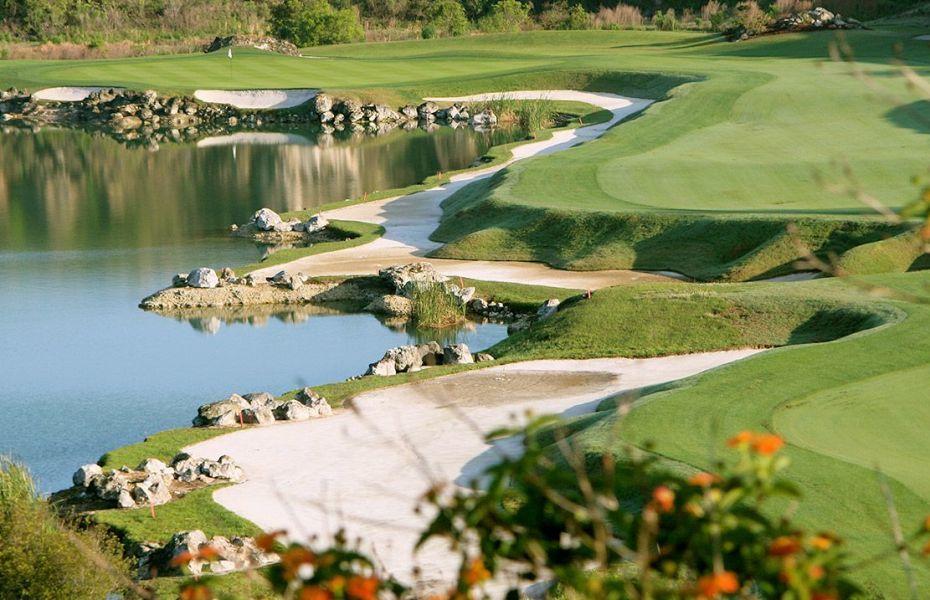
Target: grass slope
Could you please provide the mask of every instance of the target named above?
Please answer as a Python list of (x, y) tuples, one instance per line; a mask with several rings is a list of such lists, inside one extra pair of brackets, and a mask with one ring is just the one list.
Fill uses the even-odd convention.
[[(859, 287), (836, 279), (790, 284), (749, 284), (714, 287), (703, 296), (695, 294), (657, 296), (652, 339), (677, 341), (680, 334), (687, 348), (712, 348), (733, 339), (751, 343), (761, 332), (775, 340), (809, 341), (859, 331), (835, 341), (777, 349), (673, 385), (645, 390), (622, 419), (612, 403), (605, 403), (599, 415), (584, 421), (575, 437), (592, 453), (617, 452), (628, 442), (644, 447), (651, 440), (671, 467), (681, 470), (713, 468), (714, 450), (730, 435), (744, 429), (768, 429), (785, 436), (793, 463), (789, 474), (806, 492), (797, 517), (812, 529), (834, 529), (848, 540), (848, 552), (865, 562), (855, 576), (878, 597), (896, 598), (905, 595), (905, 583), (898, 560), (893, 557), (887, 506), (879, 488), (876, 467), (888, 476), (905, 530), (918, 526), (930, 509), (930, 489), (924, 476), (930, 440), (925, 434), (927, 358), (930, 348), (926, 332), (930, 324), (930, 307), (925, 303), (873, 299)], [(580, 303), (566, 311), (562, 322), (585, 330), (617, 313), (615, 330), (630, 317), (630, 296), (606, 295), (600, 302)], [(859, 281), (929, 298), (930, 275), (923, 273), (879, 276)], [(715, 317), (697, 306), (713, 306), (722, 296), (752, 307), (749, 323), (714, 325)], [(532, 342), (553, 344), (562, 352), (573, 353), (573, 338), (541, 328), (509, 343), (513, 353), (526, 352)], [(641, 347), (632, 333), (602, 337), (602, 348)], [(930, 573), (921, 565), (922, 595), (929, 592)], [(771, 310), (780, 305), (802, 307), (802, 311)], [(700, 332), (689, 331), (692, 324), (700, 326)]]

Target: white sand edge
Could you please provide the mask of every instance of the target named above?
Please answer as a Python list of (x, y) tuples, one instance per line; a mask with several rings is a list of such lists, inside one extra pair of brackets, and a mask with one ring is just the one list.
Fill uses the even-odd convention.
[(314, 535), (329, 536), (344, 526), (350, 539), (360, 535), (365, 541), (365, 549), (375, 554), (389, 572), (406, 581), (412, 581), (412, 569), (420, 566), (426, 579), (448, 581), (454, 577), (456, 558), (443, 544), (429, 544), (414, 556), (414, 543), (428, 516), (412, 512), (421, 494), (435, 481), (465, 484), (506, 452), (519, 448), (513, 439), (487, 445), (483, 433), (525, 419), (525, 412), (574, 415), (593, 411), (599, 402), (618, 393), (689, 376), (751, 356), (759, 350), (740, 350), (644, 359), (547, 360), (508, 364), (360, 394), (353, 403), (355, 410), (344, 410), (329, 418), (293, 424), (279, 424), (232, 433), (190, 446), (184, 450), (199, 456), (231, 455), (246, 471), (246, 482), (214, 492), (216, 502), (267, 530), (286, 529), (294, 539)]
[(42, 101), (65, 102), (76, 102), (84, 100), (92, 93), (107, 89), (120, 89), (116, 88), (95, 86), (71, 86), (69, 87), (56, 87), (43, 89), (38, 91), (33, 94), (33, 99)]
[(597, 138), (620, 121), (648, 107), (654, 101), (611, 94), (568, 90), (541, 90), (479, 94), (467, 96), (428, 99), (438, 102), (479, 101), (505, 96), (520, 99), (543, 99), (580, 101), (611, 111), (613, 115), (608, 122), (572, 129), (555, 131), (550, 139), (526, 143), (514, 148), (512, 158), (503, 164), (454, 176), (449, 183), (422, 192), (355, 205), (325, 212), (327, 218), (375, 223), (385, 227), (385, 234), (373, 242), (353, 248), (306, 257), (284, 264), (253, 271), (256, 276), (268, 277), (282, 270), (292, 273), (302, 272), (314, 275), (352, 275), (369, 274), (387, 266), (427, 259), (446, 275), (477, 278), (487, 280), (587, 289), (592, 289), (637, 281), (669, 281), (675, 278), (664, 275), (622, 270), (588, 272), (559, 270), (537, 263), (485, 261), (459, 261), (424, 258), (427, 253), (442, 245), (428, 239), (439, 225), (442, 214), (441, 202), (466, 185), (488, 177), (519, 160), (561, 151)]
[(254, 132), (244, 131), (231, 134), (218, 136), (211, 136), (197, 141), (196, 148), (202, 148), (241, 145), (314, 145), (307, 137), (301, 135), (275, 132)]
[(257, 110), (262, 109), (282, 109), (291, 108), (301, 105), (315, 97), (319, 90), (313, 89), (293, 89), (291, 90), (198, 90), (194, 91), (194, 97), (203, 102), (229, 105), (237, 108)]

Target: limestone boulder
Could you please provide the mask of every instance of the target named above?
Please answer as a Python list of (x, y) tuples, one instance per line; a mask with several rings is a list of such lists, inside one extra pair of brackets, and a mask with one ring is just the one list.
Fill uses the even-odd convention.
[(465, 344), (455, 344), (443, 348), (443, 365), (469, 364), (474, 363), (474, 359), (467, 345)]
[(237, 394), (232, 394), (227, 399), (217, 402), (206, 404), (199, 407), (197, 416), (193, 421), (194, 427), (229, 427), (234, 426), (240, 423), (240, 418), (239, 416), (242, 411), (251, 407), (249, 401)]
[(283, 222), (283, 221), (279, 214), (268, 208), (263, 208), (254, 213), (250, 222), (258, 229), (262, 231), (276, 231), (276, 227), (280, 226)]
[(379, 277), (390, 285), (397, 293), (402, 294), (409, 292), (411, 284), (418, 285), (437, 283), (445, 283), (450, 278), (438, 272), (432, 264), (427, 262), (420, 262), (388, 267), (379, 271)]
[(187, 277), (186, 283), (188, 287), (207, 289), (219, 286), (219, 278), (217, 274), (213, 269), (205, 267), (201, 267), (191, 271)]
[(276, 419), (286, 421), (301, 421), (311, 419), (311, 410), (304, 404), (297, 400), (290, 400), (279, 406), (274, 411), (274, 415)]
[(72, 481), (75, 486), (83, 488), (88, 488), (98, 479), (103, 477), (103, 470), (98, 464), (87, 464), (80, 467), (72, 476)]

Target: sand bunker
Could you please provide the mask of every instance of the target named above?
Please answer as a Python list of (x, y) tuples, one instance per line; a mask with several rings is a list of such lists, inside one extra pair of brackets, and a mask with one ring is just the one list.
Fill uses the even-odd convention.
[(37, 100), (61, 102), (78, 102), (84, 100), (92, 93), (111, 88), (107, 87), (60, 87), (48, 88), (38, 91), (33, 94), (33, 98)]
[(196, 90), (193, 97), (203, 102), (229, 105), (237, 108), (254, 110), (267, 109), (281, 109), (292, 108), (305, 103), (315, 97), (317, 90), (309, 89), (296, 89), (292, 90)]
[(489, 445), (482, 439), (485, 432), (522, 420), (527, 409), (536, 414), (579, 414), (594, 410), (599, 401), (623, 391), (686, 377), (755, 354), (756, 349), (643, 359), (549, 360), (510, 364), (366, 393), (354, 399), (355, 411), (345, 410), (328, 419), (250, 429), (215, 438), (185, 449), (195, 455), (231, 455), (247, 474), (247, 482), (214, 492), (215, 501), (267, 530), (285, 529), (298, 539), (314, 534), (331, 535), (344, 526), (351, 539), (360, 535), (392, 574), (411, 582), (411, 568), (419, 565), (430, 579), (451, 580), (455, 573), (455, 557), (441, 544), (430, 544), (413, 556), (414, 543), (428, 516), (413, 513), (417, 500), (432, 482), (441, 481), (465, 485), (506, 452), (519, 448), (512, 438)]

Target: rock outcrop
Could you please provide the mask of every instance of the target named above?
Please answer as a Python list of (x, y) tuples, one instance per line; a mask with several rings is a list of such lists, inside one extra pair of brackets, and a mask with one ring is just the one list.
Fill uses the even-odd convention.
[(427, 367), (443, 365), (470, 364), (476, 362), (485, 362), (495, 360), (490, 354), (479, 354), (480, 360), (473, 356), (466, 344), (456, 344), (443, 347), (435, 341), (427, 344), (402, 346), (388, 349), (380, 360), (370, 364), (364, 376), (390, 376), (400, 373), (415, 372)]
[(297, 275), (279, 278), (274, 284), (258, 280), (250, 275), (229, 280), (220, 279), (215, 288), (192, 288), (187, 285), (186, 276), (175, 276), (172, 286), (154, 293), (141, 301), (140, 308), (158, 311), (172, 311), (180, 309), (238, 307), (260, 305), (298, 305), (302, 304), (350, 301), (354, 303), (370, 302), (383, 293), (362, 282), (317, 281), (302, 277), (298, 286)]
[[(209, 539), (202, 530), (177, 532), (164, 545), (150, 542), (143, 545), (137, 555), (138, 561), (138, 575), (140, 579), (150, 579), (160, 575), (176, 573), (180, 570), (196, 577), (206, 574), (220, 575), (259, 568), (278, 561), (279, 557), (272, 553), (267, 553), (260, 549), (253, 538), (215, 536)], [(209, 547), (212, 560), (205, 560), (203, 556)]]
[(83, 495), (101, 500), (111, 506), (126, 509), (165, 504), (184, 494), (197, 485), (209, 485), (219, 480), (235, 482), (241, 480), (243, 473), (230, 456), (223, 456), (215, 461), (203, 458), (195, 458), (183, 453), (176, 456), (170, 466), (155, 458), (146, 459), (134, 469), (126, 468), (104, 471), (99, 465), (93, 464), (84, 465), (75, 472), (72, 479), (74, 485)]
[(303, 420), (329, 416), (333, 413), (329, 403), (310, 388), (304, 388), (291, 400), (281, 400), (266, 392), (246, 394), (242, 396), (234, 394), (223, 400), (202, 405), (193, 421), (194, 427), (229, 427), (248, 424), (265, 425), (280, 421)]
[(858, 20), (840, 15), (822, 7), (815, 7), (808, 10), (799, 11), (782, 17), (772, 22), (761, 31), (751, 31), (743, 27), (735, 27), (727, 32), (727, 36), (732, 40), (744, 40), (761, 35), (807, 31), (847, 29), (861, 29), (865, 26)]

